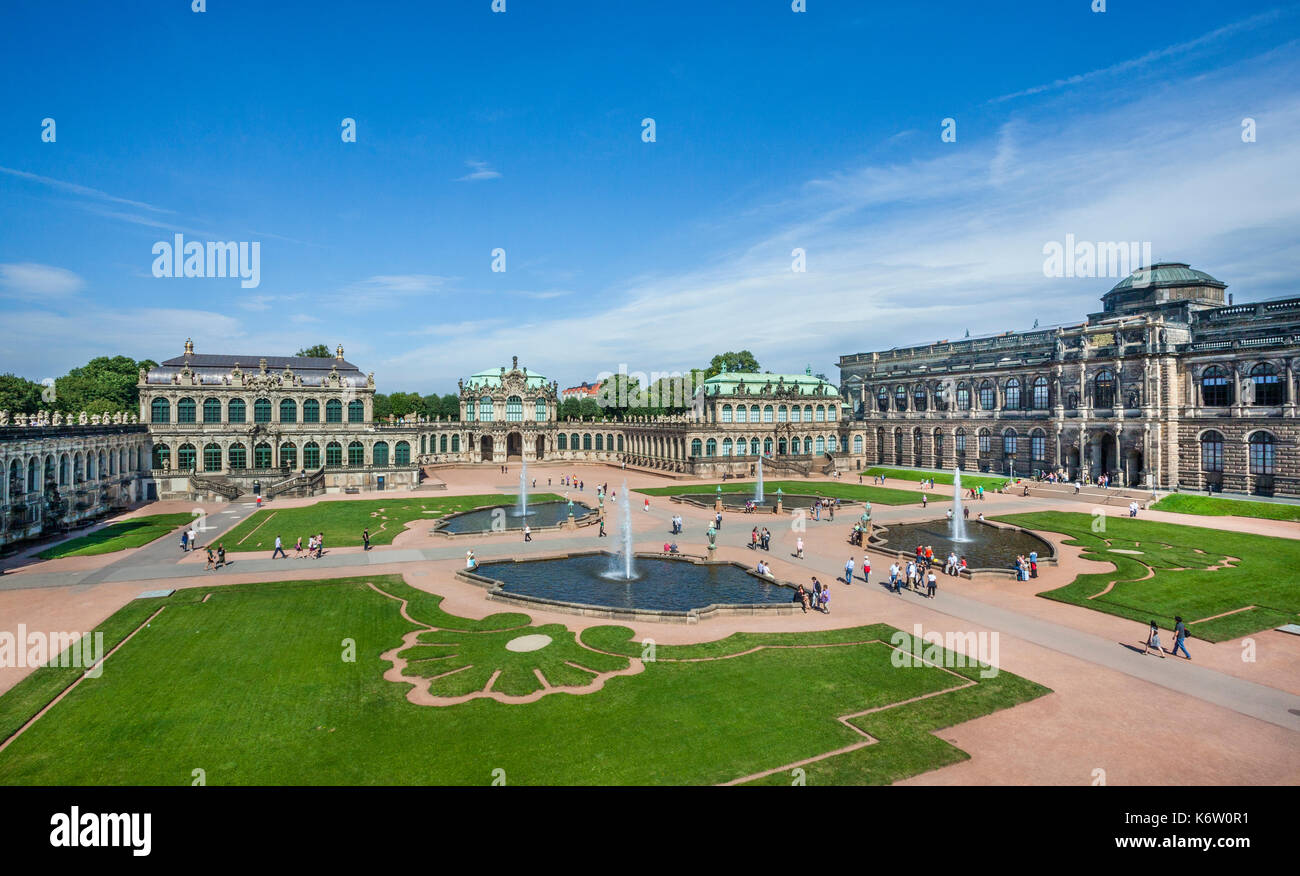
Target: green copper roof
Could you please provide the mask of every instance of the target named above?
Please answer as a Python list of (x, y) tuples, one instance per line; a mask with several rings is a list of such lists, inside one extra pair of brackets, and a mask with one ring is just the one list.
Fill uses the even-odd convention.
[(785, 389), (797, 388), (801, 395), (816, 395), (819, 387), (825, 387), (824, 395), (839, 396), (835, 386), (817, 377), (806, 374), (791, 374), (724, 372), (703, 382), (708, 394), (730, 395), (735, 393), (738, 385), (743, 381), (748, 389), (757, 392), (770, 381), (774, 388), (781, 382)]
[(1110, 292), (1118, 292), (1134, 288), (1152, 288), (1206, 285), (1224, 289), (1226, 285), (1205, 272), (1194, 269), (1183, 263), (1158, 263), (1147, 268), (1139, 269), (1112, 288)]
[[(499, 368), (495, 370), (490, 369), (477, 372), (466, 378), (466, 384), (476, 386), (500, 386), (504, 375), (511, 373), (509, 370), (503, 371)], [(525, 386), (531, 389), (540, 388), (547, 383), (546, 378), (542, 375), (528, 372), (527, 368), (521, 368), (520, 372), (525, 375)]]

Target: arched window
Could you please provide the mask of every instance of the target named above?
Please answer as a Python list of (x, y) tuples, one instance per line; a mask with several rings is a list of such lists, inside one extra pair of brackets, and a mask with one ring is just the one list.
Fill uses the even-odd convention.
[(711, 458), (717, 456), (717, 441), (713, 438), (709, 438), (705, 444), (705, 456)]
[(878, 388), (877, 397), (877, 405), (879, 410), (883, 412), (889, 410), (889, 395), (887, 387), (883, 386)]
[(699, 457), (702, 455), (703, 443), (701, 439), (696, 438), (691, 441), (691, 455), (694, 457)]
[(760, 444), (759, 439), (757, 437), (750, 439), (750, 455), (756, 456), (760, 455)]
[(343, 423), (343, 408), (341, 400), (337, 399), (329, 399), (326, 403), (326, 423)]
[(373, 465), (377, 467), (387, 466), (389, 463), (389, 448), (386, 442), (381, 441), (375, 443), (372, 451)]
[(521, 422), (523, 418), (523, 403), (521, 397), (512, 395), (507, 398), (506, 415), (507, 422)]
[(1017, 451), (1017, 432), (1013, 429), (1008, 429), (1003, 435), (1003, 453), (1006, 455), (1014, 455)]
[[(155, 469), (166, 469), (170, 467), (170, 448), (166, 445), (160, 444), (153, 445), (152, 460), (152, 467)], [(61, 462), (59, 482), (61, 486), (67, 486), (67, 459), (65, 455)]]
[(305, 470), (313, 470), (321, 467), (321, 453), (319, 445), (314, 441), (310, 441), (304, 446), (303, 455), (303, 465)]
[[(59, 480), (60, 486), (69, 486), (71, 482), (72, 466), (70, 458), (68, 454), (64, 453), (60, 460), (60, 475)], [(170, 449), (163, 444), (163, 450), (161, 458), (164, 463), (163, 467), (168, 467), (170, 458)]]
[(815, 440), (815, 452), (822, 455), (825, 451), (825, 442), (824, 437), (819, 435)]
[(863, 453), (863, 436), (859, 434), (854, 436), (853, 441), (853, 451), (855, 454), (859, 454)]
[(822, 405), (817, 405), (815, 409), (815, 422), (826, 422), (826, 408)]
[(1249, 471), (1251, 475), (1273, 475), (1275, 471), (1275, 439), (1272, 434), (1264, 431), (1257, 431), (1249, 437)]
[(1114, 407), (1116, 392), (1116, 383), (1113, 373), (1107, 369), (1102, 369), (1094, 379), (1094, 407), (1103, 408), (1109, 408)]
[(742, 456), (746, 455), (748, 445), (746, 439), (742, 438), (739, 438), (735, 440), (734, 453), (737, 456)]
[(604, 451), (604, 439), (602, 434), (598, 433), (595, 436), (595, 451)]
[(725, 423), (729, 423), (733, 422), (733, 411), (731, 405), (723, 405), (721, 409), (721, 422)]
[(1200, 441), (1201, 449), (1201, 469), (1206, 472), (1224, 472), (1224, 436), (1219, 432), (1212, 429), (1202, 434)]
[(791, 407), (790, 416), (790, 422), (802, 422), (802, 408), (798, 404)]
[(220, 423), (222, 407), (220, 400), (214, 397), (209, 397), (204, 400), (203, 407), (203, 421), (206, 423)]
[(203, 448), (204, 471), (214, 472), (222, 470), (222, 451), (219, 445), (215, 443), (209, 443)]
[(440, 437), (439, 442), (440, 448), (439, 452), (446, 453), (448, 449), (448, 437), (446, 433), (443, 433)]
[(320, 405), (318, 400), (314, 399), (308, 399), (304, 401), (302, 406), (304, 423), (320, 423)]
[(267, 423), (271, 422), (271, 414), (272, 410), (270, 400), (265, 398), (260, 398), (255, 400), (254, 405), (254, 423)]
[(766, 405), (763, 409), (763, 422), (770, 423), (775, 421), (775, 413), (773, 405)]
[(899, 385), (895, 389), (895, 409), (899, 411), (905, 411), (908, 409), (907, 398), (907, 392), (904, 386)]
[(490, 422), (494, 420), (494, 407), (492, 398), (489, 396), (482, 396), (479, 401), (479, 420), (483, 422)]
[(1203, 371), (1201, 377), (1201, 388), (1202, 404), (1206, 406), (1230, 406), (1233, 402), (1233, 387), (1225, 369), (1217, 365), (1212, 365)]
[(805, 455), (811, 455), (813, 451), (813, 446), (811, 437), (805, 437), (803, 443), (803, 451)]
[(364, 406), (364, 402), (358, 399), (349, 401), (348, 408), (348, 423), (364, 423), (365, 419)]
[(724, 438), (722, 444), (722, 457), (728, 457), (732, 455), (732, 450), (733, 444), (731, 438)]
[(750, 422), (760, 422), (761, 412), (758, 404), (754, 404), (750, 406)]
[(1016, 378), (1011, 378), (1007, 380), (1005, 387), (1005, 407), (1009, 409), (1019, 409), (1021, 406), (1021, 386), (1020, 381)]
[(827, 439), (827, 447), (828, 451), (833, 453), (838, 451), (838, 440), (836, 435), (830, 435)]
[(570, 436), (570, 450), (576, 451), (580, 449), (580, 437), (578, 433), (572, 433)]
[(913, 389), (913, 409), (917, 411), (926, 411), (928, 408), (928, 395), (924, 384), (917, 384)]
[(986, 380), (979, 386), (979, 404), (981, 409), (987, 410), (991, 410), (995, 408), (996, 404), (994, 387), (991, 382)]
[[(151, 404), (151, 422), (157, 424), (165, 424), (170, 422), (170, 404), (168, 400), (164, 398), (154, 398)], [(160, 466), (153, 466), (157, 468)]]
[(1035, 461), (1046, 461), (1046, 433), (1039, 429), (1035, 429), (1031, 434), (1031, 458)]
[(537, 398), (535, 404), (535, 420), (538, 422), (546, 422), (548, 418), (547, 409), (547, 402), (545, 398)]
[(451, 451), (455, 453), (460, 451), (460, 438), (459, 434), (453, 434), (451, 440)]
[(196, 423), (196, 404), (194, 399), (190, 398), (182, 398), (177, 403), (177, 423)]
[(281, 423), (295, 423), (297, 418), (297, 406), (295, 400), (286, 398), (281, 400), (279, 405), (280, 419)]
[(408, 442), (404, 441), (399, 441), (395, 446), (395, 464), (399, 466), (409, 466), (411, 461), (410, 458), (410, 446)]
[(332, 441), (326, 444), (325, 453), (325, 463), (328, 468), (341, 467), (343, 463), (343, 450), (342, 445), (338, 442)]
[(1050, 402), (1050, 396), (1049, 383), (1046, 377), (1040, 376), (1033, 381), (1032, 388), (1032, 408), (1035, 410), (1044, 410), (1048, 409)]
[(364, 452), (364, 446), (358, 441), (352, 441), (348, 447), (348, 467), (362, 467), (365, 465)]
[(557, 449), (561, 451), (567, 450), (567, 437), (565, 433), (559, 433), (557, 437)]
[(232, 470), (241, 470), (247, 468), (247, 452), (245, 446), (241, 443), (235, 443), (229, 447), (227, 453), (228, 467)]
[(178, 448), (177, 457), (178, 468), (182, 470), (192, 470), (196, 468), (197, 456), (196, 448), (191, 443), (185, 443)]
[(777, 407), (777, 422), (789, 422), (789, 410), (784, 404)]
[(978, 450), (979, 454), (984, 455), (990, 452), (991, 433), (989, 429), (985, 428), (979, 430), (978, 437)]
[(583, 433), (583, 450), (588, 451), (592, 450), (593, 445), (592, 440), (592, 435), (589, 433)]
[(297, 467), (297, 449), (295, 444), (291, 442), (285, 442), (280, 445), (279, 451), (280, 467), (292, 469)]
[(1254, 395), (1253, 404), (1257, 406), (1278, 406), (1284, 404), (1283, 387), (1276, 368), (1268, 363), (1260, 363), (1252, 368), (1250, 372)]
[(263, 442), (254, 446), (254, 468), (260, 470), (272, 468), (273, 464), (272, 460), (273, 456), (272, 448), (269, 443)]
[(735, 422), (741, 423), (745, 423), (749, 421), (749, 414), (748, 409), (744, 404), (736, 406), (735, 417)]
[(617, 437), (617, 452), (624, 452), (624, 436), (620, 433)]
[(970, 410), (971, 406), (971, 398), (970, 389), (968, 385), (964, 383), (959, 383), (956, 391), (957, 401), (957, 407), (961, 410)]
[(771, 437), (764, 439), (763, 446), (763, 451), (764, 455), (770, 456), (772, 455), (773, 445)]
[(242, 399), (235, 398), (230, 400), (227, 407), (228, 422), (241, 424), (246, 422), (246, 402)]

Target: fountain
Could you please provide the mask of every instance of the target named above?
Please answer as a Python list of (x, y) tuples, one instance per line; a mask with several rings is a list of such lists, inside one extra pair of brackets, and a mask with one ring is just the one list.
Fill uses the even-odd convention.
[(962, 492), (960, 472), (960, 468), (954, 468), (954, 486), (952, 516), (950, 527), (950, 535), (953, 542), (960, 543), (968, 542), (962, 503)]
[[(633, 555), (633, 537), (631, 519), (631, 501), (626, 501), (620, 506), (619, 523), (621, 532), (619, 540), (620, 544), (619, 552), (611, 556), (610, 567), (607, 573), (607, 577), (631, 581), (637, 577), (634, 572)], [(628, 495), (627, 481), (623, 480), (623, 494)]]
[(760, 455), (757, 462), (756, 479), (754, 499), (756, 505), (762, 505), (764, 501), (764, 492), (762, 462), (762, 456)]
[(518, 504), (515, 516), (520, 517), (524, 517), (528, 516), (527, 489), (528, 491), (527, 470), (526, 460), (521, 467), (519, 486), (519, 497)]

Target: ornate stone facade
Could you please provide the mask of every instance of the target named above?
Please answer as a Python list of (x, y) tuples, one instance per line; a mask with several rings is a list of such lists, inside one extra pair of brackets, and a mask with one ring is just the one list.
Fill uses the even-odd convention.
[(840, 357), (842, 392), (869, 433), (869, 459), (878, 463), (1025, 474), (1060, 470), (1070, 478), (1109, 475), (1114, 483), (1166, 489), (1221, 489), (1242, 493), (1300, 495), (1295, 449), (1297, 436), (1295, 358), (1300, 342), (1300, 298), (1234, 306), (1224, 301), (1225, 284), (1184, 264), (1164, 263), (1134, 273), (1103, 296), (1103, 309), (1080, 324)]

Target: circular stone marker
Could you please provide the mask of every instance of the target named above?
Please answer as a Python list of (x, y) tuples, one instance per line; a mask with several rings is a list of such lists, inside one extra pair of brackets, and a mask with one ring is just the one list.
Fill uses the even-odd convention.
[(506, 649), (515, 652), (528, 652), (540, 650), (550, 644), (552, 640), (550, 636), (543, 634), (531, 634), (515, 638), (506, 643)]

